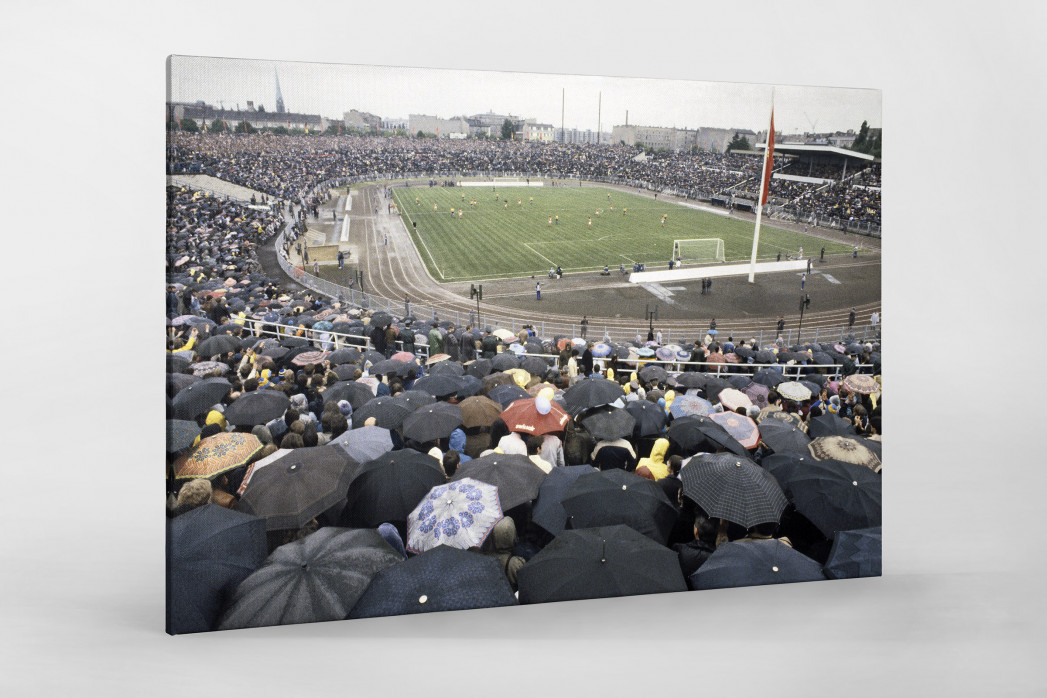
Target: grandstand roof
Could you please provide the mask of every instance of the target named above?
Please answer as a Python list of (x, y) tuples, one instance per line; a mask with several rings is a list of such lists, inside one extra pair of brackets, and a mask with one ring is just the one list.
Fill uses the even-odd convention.
[[(775, 152), (785, 153), (835, 155), (852, 158), (865, 161), (871, 161), (876, 160), (874, 156), (867, 154), (834, 146), (822, 145), (783, 143), (775, 145)], [(760, 143), (755, 146), (755, 149), (766, 150), (766, 143)]]

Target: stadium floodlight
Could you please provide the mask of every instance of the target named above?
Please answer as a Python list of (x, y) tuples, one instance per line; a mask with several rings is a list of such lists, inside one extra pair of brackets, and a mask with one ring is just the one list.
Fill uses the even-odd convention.
[(704, 238), (702, 239), (675, 239), (673, 245), (673, 257), (679, 265), (687, 264), (698, 264), (710, 262), (725, 262), (724, 241), (719, 238)]

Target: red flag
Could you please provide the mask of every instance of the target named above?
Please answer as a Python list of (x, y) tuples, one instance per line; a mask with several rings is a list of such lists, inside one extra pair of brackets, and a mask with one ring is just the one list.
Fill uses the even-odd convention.
[(762, 205), (766, 204), (768, 196), (771, 177), (773, 169), (773, 154), (775, 139), (775, 133), (773, 115), (773, 106), (772, 109), (769, 135), (768, 137), (762, 198), (760, 204)]

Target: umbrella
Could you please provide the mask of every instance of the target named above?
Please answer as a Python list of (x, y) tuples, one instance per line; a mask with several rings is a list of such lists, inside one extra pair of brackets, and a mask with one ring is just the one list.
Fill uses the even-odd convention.
[(407, 551), (418, 553), (443, 545), (464, 550), (474, 546), (479, 548), (503, 515), (499, 499), (497, 487), (468, 478), (434, 486), (421, 500), (408, 517), (408, 534)]
[(354, 381), (340, 381), (324, 389), (322, 395), (324, 404), (344, 400), (348, 401), (354, 410), (358, 409), (374, 398), (374, 394), (367, 385)]
[(467, 428), (480, 427), (490, 427), (496, 419), (500, 417), (503, 406), (486, 396), (473, 396), (464, 399), (458, 405), (461, 411), (463, 426)]
[(199, 356), (208, 357), (237, 351), (241, 348), (239, 339), (229, 334), (220, 334), (208, 338), (204, 340), (196, 347), (196, 351)]
[(338, 365), (346, 363), (354, 363), (360, 361), (360, 351), (355, 348), (347, 347), (336, 350), (328, 356), (328, 361), (333, 365)]
[(625, 409), (634, 419), (636, 423), (632, 436), (638, 438), (660, 435), (664, 431), (667, 418), (665, 412), (657, 404), (644, 400), (634, 400), (626, 403)]
[(377, 458), (393, 449), (393, 445), (390, 430), (376, 426), (365, 426), (348, 430), (330, 441), (327, 445), (339, 448), (355, 461), (362, 463)]
[(532, 510), (532, 521), (553, 535), (558, 535), (564, 531), (567, 518), (567, 514), (562, 505), (562, 500), (568, 489), (578, 478), (585, 474), (594, 474), (600, 471), (589, 465), (578, 465), (576, 466), (554, 467), (541, 484), (536, 502)]
[(721, 426), (708, 417), (699, 415), (691, 415), (677, 418), (670, 424), (665, 436), (681, 450), (688, 454), (693, 454), (699, 452), (714, 452), (721, 449), (725, 449), (739, 456), (747, 456), (747, 450)]
[(369, 362), (373, 365), (385, 360), (387, 358), (381, 353), (373, 350), (369, 350), (364, 352), (361, 358), (363, 362)]
[(210, 410), (212, 406), (220, 402), (230, 391), (231, 385), (227, 379), (220, 377), (212, 377), (198, 380), (180, 390), (172, 400), (172, 404), (176, 418), (190, 420)]
[(543, 382), (534, 384), (525, 389), (529, 395), (536, 398), (540, 392), (547, 388), (553, 391), (554, 397), (557, 395), (562, 394), (562, 391), (554, 384), (547, 382)]
[(851, 530), (879, 526), (882, 522), (882, 478), (866, 468), (836, 460), (819, 461), (808, 458), (791, 458), (787, 457), (774, 457), (766, 469), (778, 480), (797, 510), (812, 523), (829, 539), (838, 531)]
[(412, 412), (416, 411), (423, 407), (434, 404), (438, 401), (431, 394), (417, 390), (409, 390), (400, 393), (396, 397)]
[(589, 529), (564, 531), (518, 571), (520, 603), (526, 604), (671, 592), (687, 590), (676, 553), (623, 525), (612, 525)]
[(370, 317), (370, 326), (386, 327), (392, 323), (393, 319), (389, 313), (384, 311), (377, 311)]
[(785, 378), (781, 372), (772, 368), (762, 368), (756, 372), (752, 378), (753, 382), (763, 385), (769, 388), (774, 388), (781, 383), (785, 382)]
[(174, 461), (175, 479), (213, 478), (218, 475), (246, 464), (254, 454), (262, 449), (262, 444), (255, 435), (249, 433), (221, 432), (201, 440), (192, 451)]
[(369, 372), (372, 375), (378, 375), (395, 374), (403, 377), (407, 376), (410, 367), (404, 361), (388, 359), (372, 365)]
[(784, 410), (777, 409), (766, 412), (761, 412), (760, 416), (757, 420), (758, 424), (762, 425), (766, 422), (771, 421), (779, 421), (792, 424), (806, 433), (807, 425), (803, 420), (800, 414), (793, 412), (787, 412)]
[(224, 374), (230, 371), (230, 367), (224, 363), (216, 361), (204, 361), (192, 364), (189, 367), (193, 374), (202, 377), (212, 375), (215, 373)]
[(310, 340), (303, 337), (292, 336), (283, 338), (280, 341), (281, 346), (290, 349), (294, 349), (296, 348), (302, 350), (300, 353), (309, 352)]
[(676, 359), (676, 354), (675, 350), (668, 346), (660, 347), (655, 350), (655, 356), (662, 361), (672, 361)]
[(410, 352), (404, 351), (400, 351), (391, 355), (390, 359), (400, 361), (407, 363), (416, 363), (415, 360), (416, 359), (415, 355)]
[(168, 520), (166, 532), (167, 571), (166, 629), (169, 634), (176, 634), (207, 631), (212, 629), (228, 599), (240, 584), (265, 560), (267, 551), (265, 523), (262, 519), (211, 504), (206, 504)]
[(279, 360), (283, 359), (290, 354), (290, 351), (286, 348), (279, 346), (271, 346), (264, 349), (259, 353), (263, 356), (269, 357), (275, 360)]
[(550, 370), (550, 364), (545, 360), (535, 356), (527, 356), (521, 362), (520, 367), (532, 375), (542, 380)]
[(283, 415), (290, 405), (290, 400), (285, 393), (275, 390), (259, 390), (243, 394), (239, 397), (225, 409), (224, 415), (228, 423), (235, 426), (250, 426), (263, 424)]
[(731, 436), (747, 449), (754, 449), (759, 444), (760, 434), (755, 421), (746, 416), (731, 412), (711, 413), (708, 418), (724, 427)]
[(720, 403), (727, 410), (734, 412), (740, 407), (748, 408), (752, 406), (752, 402), (746, 394), (740, 390), (733, 388), (728, 388), (721, 391), (717, 396)]
[(292, 364), (303, 367), (308, 365), (321, 363), (327, 357), (327, 352), (317, 351), (307, 351), (295, 355), (291, 362)]
[(636, 421), (632, 414), (621, 408), (606, 405), (586, 411), (580, 418), (581, 425), (598, 441), (610, 441), (631, 435), (636, 425)]
[(447, 375), (429, 375), (419, 379), (413, 384), (412, 389), (426, 392), (436, 397), (446, 397), (455, 394), (459, 388), (461, 382), (457, 378)]
[(425, 362), (427, 366), (431, 366), (440, 362), (446, 361), (451, 359), (450, 355), (445, 353), (438, 353), (430, 356)]
[(625, 392), (617, 382), (598, 377), (579, 381), (565, 391), (563, 395), (569, 413), (574, 416), (587, 409), (609, 404), (619, 399), (624, 399)]
[(705, 393), (706, 397), (710, 402), (715, 403), (719, 402), (719, 395), (726, 390), (731, 389), (731, 384), (725, 380), (711, 376), (705, 378), (702, 389)]
[(501, 340), (504, 341), (513, 339), (516, 335), (509, 330), (502, 328), (497, 328), (490, 333), (497, 337)]
[(300, 540), (279, 547), (238, 587), (230, 605), (218, 626), (220, 630), (338, 620), (345, 618), (377, 573), (401, 562), (403, 558), (388, 544), (376, 530), (360, 530), (325, 527)]
[(813, 560), (778, 540), (759, 540), (728, 543), (719, 546), (702, 566), (689, 577), (691, 588), (698, 590), (816, 581), (825, 580), (821, 566)]
[(348, 618), (379, 617), (420, 613), (518, 605), (517, 600), (502, 568), (497, 559), (483, 554), (440, 545), (377, 574), (351, 611)]
[(339, 449), (322, 446), (299, 448), (254, 473), (237, 506), (238, 510), (266, 518), (266, 530), (298, 529), (315, 517), (342, 501), (353, 477), (359, 466)]
[(824, 568), (825, 575), (831, 579), (839, 579), (882, 576), (882, 527), (876, 527), (850, 531), (841, 531), (837, 533)]
[[(703, 386), (705, 381), (705, 374), (692, 371), (687, 371), (677, 375), (675, 379), (678, 385), (687, 388), (699, 388)], [(648, 365), (641, 369), (640, 375), (642, 378), (643, 371), (653, 367), (658, 368), (652, 365)]]
[(441, 464), (431, 456), (408, 448), (389, 452), (361, 465), (348, 487), (347, 504), (342, 515), (342, 522), (353, 527), (375, 528), (384, 522), (406, 522), (410, 513), (432, 488), (446, 481)]
[(526, 386), (532, 381), (532, 375), (522, 368), (513, 368), (511, 369), (506, 369), (504, 372), (512, 377), (515, 384), (519, 387), (526, 389)]
[(617, 468), (581, 476), (568, 488), (562, 499), (562, 506), (567, 515), (567, 528), (577, 529), (623, 524), (664, 545), (677, 519), (677, 510), (660, 486), (650, 480)]
[(776, 386), (776, 390), (783, 398), (797, 402), (801, 402), (811, 397), (811, 392), (808, 388), (797, 381), (784, 381)]
[(481, 379), (483, 393), (488, 394), (496, 387), (502, 385), (511, 385), (515, 386), (516, 384), (511, 375), (501, 372), (496, 372), (485, 376)]
[(366, 420), (370, 417), (374, 417), (376, 426), (392, 430), (400, 429), (405, 418), (412, 411), (399, 398), (388, 396), (373, 398), (358, 409), (354, 409), (351, 416), (353, 428), (364, 426)]
[(874, 394), (879, 393), (881, 389), (879, 384), (872, 376), (865, 374), (852, 374), (844, 378), (843, 385), (850, 391), (862, 394)]
[(611, 346), (602, 342), (595, 343), (591, 351), (593, 356), (599, 358), (608, 356), (612, 350)]
[(827, 436), (836, 436), (855, 437), (856, 433), (852, 424), (848, 421), (834, 414), (828, 413), (809, 418), (807, 424), (808, 432), (812, 439)]
[(714, 411), (713, 405), (709, 401), (695, 395), (677, 395), (670, 406), (670, 413), (674, 418), (692, 415), (706, 416), (710, 414)]
[(466, 374), (459, 378), (459, 389), (455, 395), (459, 400), (476, 395), (482, 390), (482, 381), (474, 376)]
[(639, 370), (638, 377), (645, 382), (662, 383), (667, 382), (668, 375), (665, 369), (661, 366), (654, 364), (648, 364)]
[(825, 436), (812, 439), (808, 445), (809, 452), (816, 460), (823, 460), (834, 459), (865, 467), (878, 472), (882, 465), (880, 458), (860, 441), (854, 438), (849, 438), (841, 436)]
[[(334, 365), (330, 370), (334, 372), (338, 377), (340, 381), (352, 381), (356, 370), (361, 370), (361, 365), (354, 363)], [(373, 392), (371, 396), (373, 397)]]
[(479, 358), (465, 364), (466, 372), (468, 374), (482, 379), (483, 378), (492, 372), (493, 368), (490, 360), (485, 358)]
[(462, 416), (461, 409), (455, 404), (443, 402), (421, 407), (408, 415), (403, 419), (402, 432), (405, 439), (410, 439), (418, 443), (425, 443), (448, 437), (457, 428), (462, 424)]
[(167, 453), (174, 453), (191, 446), (199, 434), (201, 430), (195, 421), (183, 420), (176, 420), (168, 419), (166, 426), (166, 438), (167, 442), (166, 449)]
[(761, 409), (767, 407), (770, 388), (762, 384), (750, 381), (741, 391), (750, 399), (751, 403), (757, 406)]
[(777, 523), (788, 502), (778, 482), (774, 477), (747, 458), (741, 458), (731, 454), (699, 455), (689, 460), (681, 471), (682, 493), (691, 499), (711, 517), (724, 519), (747, 528), (763, 523)]
[(513, 368), (519, 367), (520, 359), (514, 354), (510, 352), (505, 352), (497, 354), (490, 360), (492, 369), (496, 371), (502, 371)]
[(544, 413), (538, 408), (544, 406), (544, 399), (525, 397), (514, 400), (500, 415), (510, 431), (536, 435), (564, 431), (571, 417), (558, 405), (549, 401), (550, 409)]
[(507, 409), (513, 402), (524, 399), (531, 399), (529, 393), (522, 388), (516, 385), (497, 385), (489, 391), (487, 396), (500, 404)]
[(168, 352), (166, 359), (166, 369), (168, 373), (182, 373), (187, 369), (191, 362), (187, 357)]
[(773, 419), (769, 419), (761, 422), (759, 426), (759, 431), (761, 440), (765, 446), (775, 453), (797, 453), (804, 454), (809, 453), (807, 449), (810, 439), (801, 429), (792, 423)]
[(476, 458), (461, 464), (450, 481), (458, 481), (468, 477), (497, 487), (500, 501), (504, 511), (533, 500), (537, 495), (541, 483), (547, 474), (524, 455), (492, 453), (486, 456)]
[(442, 361), (433, 366), (429, 371), (429, 375), (434, 376), (440, 375), (455, 378), (461, 377), (465, 372), (462, 364), (452, 361)]

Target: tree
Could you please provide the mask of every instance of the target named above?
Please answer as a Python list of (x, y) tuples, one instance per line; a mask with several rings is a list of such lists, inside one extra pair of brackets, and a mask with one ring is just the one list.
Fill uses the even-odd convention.
[(739, 133), (735, 133), (733, 138), (726, 148), (726, 152), (730, 153), (735, 150), (751, 150), (751, 145), (747, 139)]
[(209, 126), (208, 130), (215, 133), (220, 133), (228, 130), (224, 122), (221, 118), (215, 118)]
[(852, 150), (872, 155), (876, 157), (881, 157), (881, 151), (882, 133), (875, 135), (870, 135), (871, 130), (868, 125), (867, 121), (863, 121), (858, 134), (850, 148)]
[(504, 120), (501, 129), (501, 139), (505, 140), (509, 140), (513, 138), (514, 130), (514, 126), (512, 121), (508, 118)]
[(254, 128), (250, 123), (245, 120), (243, 120), (236, 125), (234, 132), (237, 133), (256, 133), (257, 129)]
[(181, 130), (194, 133), (199, 132), (199, 129), (194, 119), (184, 118), (180, 122)]
[(260, 113), (266, 113), (266, 111), (264, 107), (264, 105), (259, 104), (257, 108), (257, 112)]
[(327, 135), (339, 135), (340, 131), (340, 127), (339, 123), (335, 122), (330, 124), (324, 132)]
[(286, 126), (277, 126), (271, 129), (272, 134), (281, 135), (288, 135), (289, 132)]

